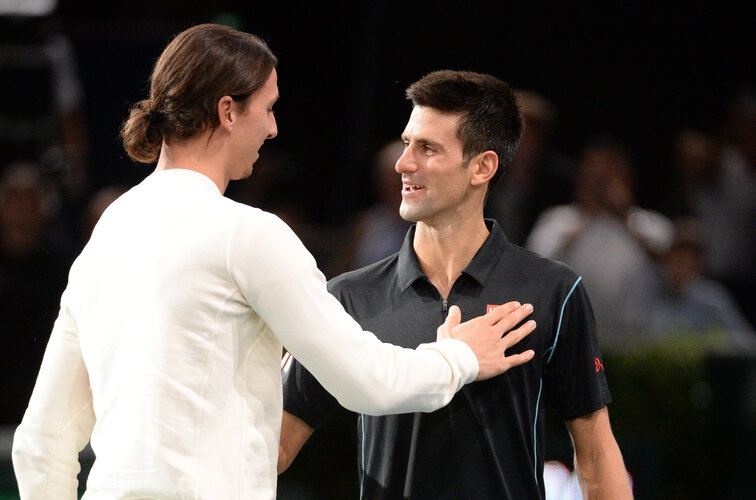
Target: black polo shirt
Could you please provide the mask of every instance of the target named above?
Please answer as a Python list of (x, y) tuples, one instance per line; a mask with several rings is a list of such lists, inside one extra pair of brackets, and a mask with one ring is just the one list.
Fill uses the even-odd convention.
[[(463, 321), (484, 314), (489, 306), (514, 301), (533, 303), (537, 329), (509, 352), (535, 349), (534, 360), (489, 380), (466, 385), (446, 407), (434, 412), (373, 417), (362, 414), (358, 421), (359, 461), (362, 499), (544, 499), (543, 475), (544, 451), (544, 404), (554, 407), (566, 421), (603, 408), (610, 400), (601, 360), (592, 309), (580, 278), (567, 266), (544, 258), (508, 242), (496, 222), (486, 221), (491, 233), (468, 266), (454, 283), (446, 302), (424, 274), (412, 246), (414, 227), (410, 229), (399, 253), (364, 268), (341, 275), (329, 282), (329, 289), (360, 324), (383, 341), (410, 348), (435, 340), (436, 328), (444, 321), (449, 304), (461, 307)], [(284, 372), (284, 408), (316, 429), (339, 405), (303, 366), (295, 361)]]

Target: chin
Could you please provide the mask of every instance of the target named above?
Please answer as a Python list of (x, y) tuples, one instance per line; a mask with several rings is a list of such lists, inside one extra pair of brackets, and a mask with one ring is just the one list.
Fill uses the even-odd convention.
[(400, 217), (406, 221), (414, 223), (419, 222), (422, 217), (420, 213), (416, 210), (404, 206), (400, 206), (399, 213)]
[(235, 181), (246, 179), (250, 177), (253, 171), (253, 167), (250, 165), (249, 167), (243, 170), (235, 172), (231, 178), (230, 176), (230, 180)]

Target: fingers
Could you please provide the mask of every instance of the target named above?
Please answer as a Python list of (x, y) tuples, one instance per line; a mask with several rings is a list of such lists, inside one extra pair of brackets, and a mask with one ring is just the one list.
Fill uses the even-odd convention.
[(530, 304), (525, 304), (515, 308), (501, 318), (496, 325), (501, 328), (502, 334), (509, 330), (522, 321), (533, 312), (533, 306)]
[(497, 307), (490, 312), (485, 315), (485, 317), (490, 325), (496, 324), (513, 311), (522, 306), (517, 301), (513, 301)]
[(505, 372), (513, 367), (521, 365), (532, 360), (535, 354), (533, 350), (528, 350), (524, 352), (507, 356), (506, 351), (520, 342), (537, 328), (535, 320), (529, 320), (513, 330), (506, 332), (523, 321), (534, 310), (530, 304), (521, 305), (515, 302), (511, 302), (495, 309), (490, 316), (486, 315), (485, 322), (490, 321), (492, 317), (499, 318), (497, 323), (487, 325), (485, 329), (489, 340), (495, 340), (494, 344), (485, 344), (481, 352), (476, 352), (479, 362), (479, 374), (477, 380), (484, 380)]
[(451, 328), (460, 324), (461, 320), (461, 311), (459, 307), (455, 305), (453, 305), (449, 308), (447, 317), (445, 323)]
[(441, 339), (451, 338), (451, 332), (453, 328), (460, 324), (461, 320), (461, 312), (458, 306), (452, 305), (449, 309), (447, 317), (443, 324), (437, 329), (437, 340), (443, 340)]
[[(502, 337), (501, 342), (504, 347), (504, 351), (517, 344), (534, 330), (536, 326), (536, 322), (534, 320), (530, 320), (519, 328), (514, 330)], [(507, 370), (513, 367), (526, 363), (532, 359), (534, 355), (534, 350), (528, 350), (524, 352), (507, 356), (505, 352), (504, 355), (504, 369)]]
[(507, 370), (513, 367), (518, 366), (524, 364), (528, 362), (533, 358), (535, 354), (533, 350), (529, 350), (522, 353), (516, 354), (509, 356), (505, 356), (504, 361), (506, 365), (504, 370)]
[(536, 327), (536, 323), (534, 320), (530, 320), (515, 330), (513, 330), (503, 336), (501, 340), (505, 350), (517, 344), (518, 343), (533, 331), (534, 331)]

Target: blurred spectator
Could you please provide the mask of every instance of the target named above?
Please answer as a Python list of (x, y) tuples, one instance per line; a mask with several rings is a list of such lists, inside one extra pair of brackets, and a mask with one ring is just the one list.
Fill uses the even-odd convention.
[(668, 249), (660, 254), (657, 265), (648, 268), (638, 275), (628, 290), (625, 304), (628, 322), (638, 336), (659, 339), (676, 332), (688, 334), (703, 333), (719, 330), (727, 332), (731, 347), (753, 349), (756, 343), (752, 327), (739, 310), (731, 295), (724, 286), (703, 276), (702, 237), (699, 226), (694, 219), (684, 219), (676, 222), (673, 242)]
[(756, 321), (756, 225), (756, 91), (751, 89), (742, 93), (732, 102), (727, 111), (723, 128), (722, 147), (718, 160), (718, 170), (708, 198), (703, 198), (695, 208), (700, 214), (707, 243), (704, 253), (705, 274), (725, 284), (736, 296), (744, 309), (750, 316), (752, 322)]
[(399, 214), (399, 206), (401, 202), (401, 178), (395, 169), (396, 162), (404, 151), (404, 144), (399, 139), (385, 144), (376, 155), (372, 168), (372, 182), (376, 202), (354, 218), (352, 244), (354, 246), (350, 269), (360, 268), (399, 251), (410, 224), (402, 219)]
[(719, 148), (714, 140), (701, 132), (686, 130), (677, 133), (674, 148), (674, 176), (670, 196), (674, 201), (672, 209), (676, 215), (691, 215), (699, 221), (702, 237), (703, 273), (727, 286), (733, 293), (752, 323), (756, 320), (756, 230), (756, 166), (756, 94), (745, 92), (732, 103), (725, 116)]
[(55, 208), (53, 193), (40, 174), (38, 164), (19, 163), (8, 166), (0, 177), (0, 314), (1, 322), (0, 377), (5, 381), (0, 387), (0, 424), (17, 424), (20, 420), (29, 398), (53, 322), (57, 314), (60, 296), (65, 286), (67, 273), (71, 260), (51, 241), (49, 227)]
[(497, 220), (509, 240), (521, 246), (532, 228), (537, 217), (548, 207), (569, 202), (574, 174), (574, 164), (567, 157), (551, 150), (551, 142), (557, 123), (557, 114), (554, 105), (542, 96), (532, 91), (522, 90), (517, 93), (518, 101), (525, 123), (524, 131), (517, 151), (511, 165), (497, 185), (493, 187), (485, 207), (486, 216)]
[[(83, 110), (83, 93), (71, 41), (57, 29), (57, 21), (48, 15), (55, 6), (55, 1), (43, 5), (37, 0), (9, 5), (0, 4), (0, 118), (0, 165), (21, 160), (39, 161), (53, 174), (62, 194), (67, 198), (78, 200), (85, 195), (88, 184), (87, 171), (89, 148)], [(2, 15), (11, 11), (13, 15)]]
[(656, 254), (668, 247), (671, 234), (671, 222), (659, 213), (639, 208), (635, 205), (634, 182), (629, 155), (621, 145), (612, 140), (602, 140), (591, 144), (583, 152), (580, 159), (575, 184), (574, 200), (571, 204), (558, 206), (548, 209), (540, 216), (527, 240), (528, 248), (547, 257), (562, 261), (573, 267), (582, 277), (591, 295), (597, 321), (602, 329), (604, 340), (609, 342), (620, 341), (624, 333), (623, 317), (620, 311), (626, 291), (637, 275), (653, 264), (650, 255)]
[(673, 146), (673, 179), (669, 195), (669, 212), (677, 216), (691, 215), (702, 209), (703, 199), (712, 195), (708, 194), (715, 184), (718, 167), (717, 161), (718, 153), (717, 146), (711, 137), (699, 131), (687, 129), (678, 132), (675, 136)]
[(80, 221), (80, 245), (82, 249), (89, 239), (93, 230), (103, 213), (112, 202), (126, 192), (127, 188), (123, 186), (110, 186), (101, 189), (94, 194), (87, 205)]

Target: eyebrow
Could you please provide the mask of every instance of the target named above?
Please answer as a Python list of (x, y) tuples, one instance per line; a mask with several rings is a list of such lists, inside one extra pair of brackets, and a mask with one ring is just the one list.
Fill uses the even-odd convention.
[[(439, 150), (445, 151), (446, 149), (441, 143), (426, 138), (420, 137), (416, 137), (413, 141), (421, 145), (425, 145), (433, 147)], [(404, 134), (402, 134), (401, 139), (408, 142), (411, 140)]]

